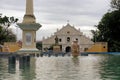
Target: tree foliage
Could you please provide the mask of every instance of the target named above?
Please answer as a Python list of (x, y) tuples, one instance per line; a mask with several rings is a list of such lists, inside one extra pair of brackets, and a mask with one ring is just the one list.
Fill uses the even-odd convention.
[(97, 27), (97, 29), (95, 32), (94, 30), (90, 32), (94, 33), (93, 34), (93, 39), (91, 40), (95, 41), (95, 40), (99, 42), (108, 42), (108, 50), (112, 52), (115, 51), (120, 51), (120, 36), (119, 38), (120, 32), (120, 0), (111, 0), (111, 8), (114, 10), (110, 12), (108, 12), (104, 15), (99, 23), (96, 27)]
[(111, 7), (114, 9), (120, 10), (120, 0), (111, 0)]
[(98, 38), (99, 34), (99, 31), (97, 30), (91, 30), (91, 31), (93, 35), (93, 39), (92, 40), (93, 42), (100, 41)]
[(36, 43), (36, 48), (40, 50), (42, 50), (42, 42), (41, 41)]
[(14, 34), (13, 33), (9, 28), (12, 24), (16, 23), (18, 20), (17, 18), (4, 16), (5, 17), (0, 16), (0, 44), (3, 44), (5, 42), (12, 41), (16, 41), (16, 35)]
[(94, 34), (93, 39), (96, 38), (96, 41), (103, 42), (108, 42), (109, 51), (120, 51), (120, 36), (119, 38), (120, 30), (120, 11), (118, 10), (110, 12), (109, 12), (105, 14), (97, 26), (98, 31), (97, 29), (97, 31), (93, 31), (92, 30), (93, 36)]

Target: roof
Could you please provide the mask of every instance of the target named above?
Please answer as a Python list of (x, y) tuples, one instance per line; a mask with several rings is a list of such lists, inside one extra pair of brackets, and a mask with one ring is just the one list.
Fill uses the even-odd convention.
[(83, 35), (82, 31), (81, 33), (79, 29), (78, 31), (74, 26), (72, 26), (68, 23), (67, 25), (62, 27), (61, 29), (56, 32), (55, 31), (55, 35)]

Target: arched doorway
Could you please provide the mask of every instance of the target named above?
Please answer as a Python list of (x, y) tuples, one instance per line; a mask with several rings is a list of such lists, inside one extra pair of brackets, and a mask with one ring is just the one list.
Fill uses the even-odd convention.
[(71, 48), (72, 47), (68, 46), (66, 48), (66, 53), (71, 52)]

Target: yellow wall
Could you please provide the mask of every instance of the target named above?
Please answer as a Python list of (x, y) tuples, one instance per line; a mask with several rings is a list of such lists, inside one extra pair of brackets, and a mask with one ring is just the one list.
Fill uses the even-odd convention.
[(108, 52), (108, 49), (107, 42), (96, 42), (93, 46), (86, 51), (87, 52)]
[(20, 44), (16, 42), (5, 42), (3, 46), (3, 47), (2, 51), (5, 52), (15, 52), (21, 48)]
[(0, 52), (2, 52), (2, 48), (0, 48)]

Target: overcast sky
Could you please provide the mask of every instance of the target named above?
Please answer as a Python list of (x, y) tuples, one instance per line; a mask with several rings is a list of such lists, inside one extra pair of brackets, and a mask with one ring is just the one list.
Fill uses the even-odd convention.
[[(98, 24), (98, 23), (102, 17), (110, 8), (110, 0), (33, 0), (34, 2), (34, 15), (35, 13), (37, 23), (39, 23), (43, 26), (37, 31), (37, 40), (41, 40), (43, 36), (47, 37), (48, 36), (53, 35), (57, 28), (60, 29), (62, 28), (62, 26), (67, 24), (67, 21), (68, 19), (70, 24), (75, 26), (78, 30), (80, 28), (82, 32), (88, 36), (92, 35), (90, 33), (91, 28), (92, 29), (94, 29), (93, 26)], [(0, 13), (4, 14), (2, 15), (13, 16), (19, 19), (19, 22), (22, 22), (23, 17), (25, 13), (25, 7), (26, 1), (24, 0), (0, 0)], [(14, 32), (18, 34), (16, 35), (20, 35), (21, 33), (22, 32), (18, 29), (14, 28)], [(20, 36), (19, 39), (21, 38)]]

